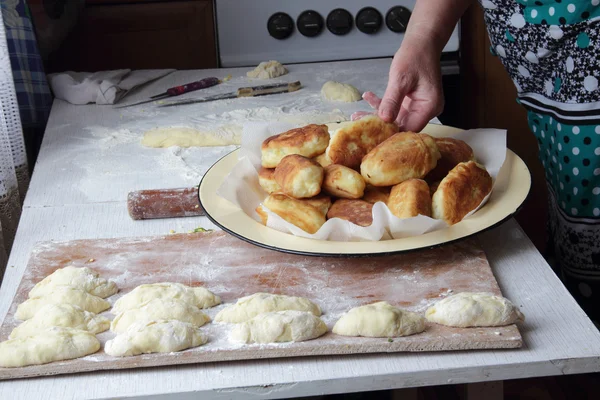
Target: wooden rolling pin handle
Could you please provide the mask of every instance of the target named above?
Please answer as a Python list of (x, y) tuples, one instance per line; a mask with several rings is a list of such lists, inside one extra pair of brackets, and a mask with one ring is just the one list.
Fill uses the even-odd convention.
[(127, 205), (129, 214), (133, 220), (169, 218), (198, 216), (205, 215), (199, 203), (198, 194), (198, 188), (192, 188), (145, 190), (128, 193)]

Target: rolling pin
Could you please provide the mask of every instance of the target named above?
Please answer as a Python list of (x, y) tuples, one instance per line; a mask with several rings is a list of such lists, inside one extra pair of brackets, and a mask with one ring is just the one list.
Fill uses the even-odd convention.
[(155, 219), (200, 216), (205, 215), (198, 200), (198, 187), (190, 188), (164, 189), (135, 191), (128, 194), (127, 205), (130, 217), (134, 220)]

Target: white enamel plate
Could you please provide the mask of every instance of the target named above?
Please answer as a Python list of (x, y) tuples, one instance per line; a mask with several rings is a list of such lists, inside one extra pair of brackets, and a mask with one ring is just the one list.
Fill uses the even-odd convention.
[[(521, 158), (507, 148), (506, 159), (497, 177), (493, 191), (487, 203), (470, 217), (450, 227), (413, 237), (373, 242), (342, 242), (319, 240), (298, 237), (266, 227), (253, 219), (236, 206), (216, 194), (218, 188), (238, 161), (239, 150), (234, 151), (218, 161), (206, 172), (199, 186), (199, 197), (201, 205), (210, 220), (225, 231), (245, 241), (265, 248), (288, 253), (317, 256), (371, 256), (397, 253), (433, 247), (454, 242), (476, 234), (500, 224), (514, 215), (520, 208), (526, 199), (531, 188), (531, 178), (529, 170)], [(440, 137), (456, 133), (458, 129), (440, 125), (430, 124), (424, 131), (433, 136)]]

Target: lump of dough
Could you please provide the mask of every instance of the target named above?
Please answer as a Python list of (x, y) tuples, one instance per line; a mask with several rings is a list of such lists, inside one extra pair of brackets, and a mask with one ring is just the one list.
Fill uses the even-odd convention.
[(107, 330), (111, 324), (108, 318), (86, 311), (75, 305), (69, 304), (47, 304), (40, 309), (33, 317), (14, 328), (9, 337), (9, 339), (36, 335), (42, 331), (51, 327), (61, 327), (77, 329), (87, 331), (96, 334)]
[(232, 340), (245, 343), (264, 343), (287, 342), (299, 342), (317, 338), (326, 333), (328, 329), (325, 323), (318, 317), (308, 312), (289, 310), (285, 311), (271, 312), (258, 315), (250, 320), (237, 325), (233, 329), (230, 336)]
[(260, 217), (264, 225), (267, 225), (268, 219), (267, 209), (276, 214), (289, 223), (311, 234), (317, 232), (326, 221), (323, 211), (325, 204), (319, 205), (320, 201), (314, 201), (310, 199), (299, 200), (287, 195), (283, 193), (273, 193), (264, 200), (263, 205), (259, 205), (255, 210)]
[(425, 329), (425, 319), (418, 314), (394, 307), (386, 302), (378, 302), (376, 303), (362, 306), (351, 309), (340, 318), (336, 323), (332, 331), (338, 335), (351, 336), (376, 337), (392, 337), (407, 336), (423, 332)]
[(324, 169), (315, 161), (309, 158), (296, 154), (292, 154), (284, 157), (276, 167), (273, 176), (280, 188), (282, 192), (297, 199), (301, 199), (314, 197), (320, 193), (324, 177)]
[(325, 125), (310, 124), (302, 127), (292, 129), (277, 135), (272, 136), (264, 140), (261, 146), (261, 163), (264, 168), (275, 168), (286, 155), (297, 154), (306, 157), (311, 158), (321, 154), (326, 150), (329, 143), (330, 137), (327, 126)]
[(317, 316), (321, 316), (321, 311), (318, 305), (305, 298), (299, 297), (272, 294), (259, 292), (252, 295), (241, 298), (234, 304), (223, 309), (215, 316), (214, 321), (219, 322), (240, 323), (251, 319), (260, 314), (269, 312), (290, 310), (303, 311), (311, 313)]
[(203, 131), (187, 127), (166, 127), (153, 129), (145, 132), (141, 142), (143, 146), (154, 148), (164, 148), (176, 146), (179, 147), (205, 147), (235, 145), (240, 145), (242, 129), (239, 125), (229, 125), (227, 126), (222, 126), (213, 130)]
[(412, 178), (421, 179), (436, 166), (437, 162), (441, 157), (433, 138), (429, 135), (410, 132), (401, 132), (392, 136), (378, 145), (366, 154), (360, 164), (360, 171), (366, 182), (374, 186), (392, 186)]
[(344, 102), (355, 102), (361, 100), (361, 95), (357, 88), (349, 84), (342, 83), (334, 81), (328, 81), (322, 86), (321, 93), (326, 100)]
[(37, 297), (32, 297), (27, 300), (18, 306), (14, 317), (20, 320), (27, 320), (31, 318), (43, 307), (48, 304), (61, 304), (63, 303), (75, 305), (85, 310), (96, 314), (110, 308), (110, 303), (102, 298), (90, 294), (80, 289), (69, 286), (57, 286), (50, 292), (45, 295)]
[(36, 365), (82, 357), (94, 353), (100, 349), (100, 343), (93, 333), (76, 329), (60, 327), (52, 327), (34, 336), (21, 337), (13, 339), (0, 343), (0, 367), (21, 367), (29, 365)]
[(270, 79), (278, 77), (287, 74), (288, 70), (280, 63), (274, 60), (262, 62), (253, 70), (247, 72), (247, 77), (253, 78), (264, 79)]
[(179, 300), (169, 299), (165, 300), (155, 299), (141, 307), (128, 310), (118, 314), (113, 320), (110, 326), (111, 331), (118, 334), (125, 332), (128, 327), (137, 322), (147, 323), (152, 321), (161, 320), (176, 320), (189, 323), (195, 327), (200, 327), (210, 321), (210, 318), (197, 307)]
[(429, 185), (424, 180), (418, 179), (409, 179), (401, 183), (392, 187), (387, 204), (392, 214), (399, 218), (410, 218), (418, 215), (431, 216), (432, 210), (432, 203)]
[(427, 309), (425, 316), (427, 320), (438, 324), (456, 327), (489, 327), (509, 325), (524, 320), (524, 316), (508, 299), (487, 293), (462, 292), (445, 298)]
[(376, 115), (370, 115), (343, 125), (333, 133), (329, 143), (329, 147), (326, 149), (327, 155), (333, 164), (339, 164), (353, 169), (357, 169), (361, 166), (361, 161), (365, 155), (378, 145), (386, 140), (398, 131), (398, 126), (392, 123), (387, 123), (382, 120)]
[(362, 176), (357, 172), (347, 167), (341, 165), (333, 164), (325, 167), (325, 174), (322, 186), (325, 191), (335, 197), (349, 199), (358, 199), (363, 196), (365, 187), (365, 182)]
[(68, 266), (57, 270), (35, 285), (33, 289), (29, 292), (29, 298), (38, 297), (46, 295), (50, 293), (58, 286), (69, 286), (77, 288), (96, 296), (105, 298), (117, 293), (118, 289), (116, 283), (100, 277), (98, 273), (87, 267), (80, 267)]
[(128, 310), (141, 307), (152, 300), (159, 299), (163, 300), (172, 299), (176, 299), (195, 306), (199, 308), (209, 308), (221, 303), (220, 298), (208, 290), (202, 287), (191, 287), (178, 283), (162, 282), (164, 283), (145, 284), (138, 286), (115, 302), (111, 313), (116, 314)]
[(129, 326), (125, 332), (108, 341), (105, 346), (105, 352), (109, 355), (117, 357), (140, 355), (138, 354), (173, 352), (179, 351), (205, 344), (208, 340), (207, 336), (202, 333), (199, 329), (188, 323), (174, 320), (166, 321), (137, 322)]
[(449, 172), (447, 176), (441, 181), (432, 197), (432, 214), (433, 218), (443, 220), (450, 225), (458, 223), (470, 212), (479, 206), (486, 196), (491, 192), (493, 185), (493, 179), (484, 166), (480, 165), (473, 161), (464, 162), (459, 164)]
[(258, 178), (260, 186), (269, 194), (277, 192), (281, 190), (281, 188), (274, 178), (274, 168), (267, 168), (261, 167), (258, 174)]

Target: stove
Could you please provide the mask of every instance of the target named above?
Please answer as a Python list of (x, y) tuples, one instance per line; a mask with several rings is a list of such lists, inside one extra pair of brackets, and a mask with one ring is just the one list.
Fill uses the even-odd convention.
[[(414, 5), (415, 0), (274, 0), (216, 0), (216, 22), (220, 63), (222, 67), (251, 66), (267, 60), (276, 60), (282, 63), (301, 63), (385, 57), (393, 56), (400, 45)], [(457, 53), (459, 46), (459, 33), (456, 27), (444, 51), (446, 53)], [(445, 74), (453, 73), (446, 67)]]

